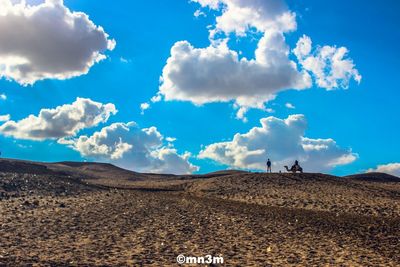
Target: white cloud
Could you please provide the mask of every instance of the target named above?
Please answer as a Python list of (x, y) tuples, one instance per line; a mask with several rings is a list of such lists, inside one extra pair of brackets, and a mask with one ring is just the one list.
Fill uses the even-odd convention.
[(178, 154), (177, 150), (170, 145), (165, 147), (163, 135), (154, 127), (140, 129), (136, 123), (131, 122), (129, 123), (115, 123), (103, 128), (101, 131), (96, 132), (91, 136), (83, 136), (73, 139), (60, 139), (59, 143), (68, 145), (75, 150), (79, 152), (82, 156), (92, 158), (98, 160), (108, 160), (115, 164), (124, 168), (142, 172), (185, 174), (197, 171), (199, 167), (192, 165), (189, 161), (190, 153)]
[(231, 141), (215, 143), (207, 146), (200, 152), (199, 157), (203, 159), (207, 158), (234, 168), (254, 169), (265, 170), (265, 161), (268, 157), (274, 162), (275, 170), (283, 170), (283, 166), (292, 164), (297, 159), (307, 172), (324, 171), (328, 171), (336, 166), (348, 164), (354, 161), (358, 156), (350, 151), (352, 150), (340, 148), (333, 139), (312, 139), (304, 136), (307, 125), (304, 115), (292, 115), (285, 119), (281, 119), (271, 116), (260, 120), (261, 127), (255, 127), (249, 130), (249, 132), (242, 134), (237, 133)]
[(203, 7), (208, 7), (217, 10), (222, 10), (222, 14), (216, 18), (215, 32), (223, 32), (227, 34), (234, 32), (239, 36), (244, 36), (251, 28), (255, 28), (261, 32), (272, 31), (283, 32), (295, 30), (297, 25), (296, 26), (295, 14), (288, 9), (284, 1), (278, 0), (221, 0), (217, 1), (211, 0), (193, 0), (193, 2), (198, 2)]
[[(210, 46), (196, 49), (189, 41), (177, 41), (171, 49), (171, 53), (163, 70), (159, 90), (156, 96), (152, 98), (152, 103), (163, 99), (167, 101), (189, 101), (196, 105), (214, 102), (234, 102), (234, 106), (238, 109), (237, 118), (246, 121), (245, 114), (250, 108), (265, 109), (265, 103), (275, 98), (276, 94), (282, 91), (292, 89), (306, 89), (312, 87), (312, 80), (310, 72), (315, 76), (318, 86), (330, 89), (334, 87), (347, 87), (349, 80), (353, 78), (359, 81), (361, 77), (355, 69), (351, 59), (345, 59), (347, 49), (343, 47), (338, 49), (326, 46), (323, 50), (317, 49), (320, 56), (317, 63), (324, 66), (325, 77), (318, 76), (312, 62), (303, 62), (303, 57), (308, 56), (311, 51), (311, 43), (303, 41), (304, 45), (291, 51), (285, 40), (285, 34), (297, 29), (295, 13), (289, 10), (283, 0), (191, 0), (206, 8), (212, 9), (222, 12), (216, 16), (216, 24), (210, 27)], [(229, 48), (228, 43), (233, 33), (239, 38), (256, 31), (260, 37), (253, 59), (244, 57), (238, 52)], [(299, 56), (300, 66), (290, 58), (291, 52)]]
[(141, 103), (140, 107), (141, 111), (142, 116), (143, 115), (145, 110), (149, 109), (150, 108), (150, 104), (146, 102), (145, 103)]
[(390, 164), (380, 165), (379, 165), (375, 168), (368, 169), (367, 172), (381, 172), (389, 174), (400, 177), (400, 163), (388, 163)]
[(4, 94), (0, 94), (0, 100), (4, 100), (3, 101), (7, 100), (7, 96)]
[(198, 18), (201, 16), (207, 17), (206, 16), (206, 14), (200, 10), (196, 10), (194, 13), (194, 15), (197, 19)]
[(43, 109), (40, 111), (38, 116), (31, 115), (17, 122), (12, 120), (7, 122), (0, 126), (0, 133), (6, 136), (12, 136), (18, 139), (38, 140), (53, 139), (76, 135), (82, 129), (96, 126), (101, 123), (107, 122), (110, 116), (118, 112), (112, 103), (104, 104), (83, 98), (77, 98), (75, 102), (56, 107), (55, 109)]
[(154, 103), (158, 102), (162, 100), (162, 95), (159, 93), (151, 98), (151, 102)]
[(295, 107), (291, 102), (290, 104), (289, 102), (285, 104), (285, 108), (286, 107), (289, 109), (295, 109)]
[(131, 63), (133, 61), (131, 59), (123, 58), (125, 57), (120, 57), (120, 62), (121, 62), (125, 64)]
[(32, 84), (39, 80), (48, 79), (65, 79), (86, 74), (93, 65), (105, 58), (104, 51), (113, 50), (115, 43), (101, 27), (94, 24), (84, 12), (72, 12), (64, 5), (62, 0), (48, 0), (30, 5), (22, 1), (0, 0), (0, 77), (13, 80), (23, 85)]
[(190, 101), (197, 105), (213, 102), (224, 102), (235, 101), (238, 107), (264, 109), (264, 103), (274, 98), (276, 93), (287, 88), (302, 89), (310, 87), (310, 77), (307, 73), (297, 71), (295, 63), (287, 58), (288, 48), (285, 44), (283, 35), (279, 32), (264, 36), (260, 41), (256, 53), (256, 59), (240, 58), (237, 52), (229, 49), (225, 41), (215, 45), (211, 45), (206, 48), (195, 48), (186, 41), (178, 42), (171, 48), (171, 56), (163, 70), (162, 81), (159, 94), (163, 96), (165, 100), (173, 100)]
[(317, 85), (322, 88), (330, 89), (341, 88), (348, 88), (350, 80), (353, 79), (360, 84), (362, 78), (355, 66), (352, 59), (346, 58), (349, 50), (345, 47), (341, 47), (327, 46), (317, 47), (313, 53), (312, 50), (312, 42), (310, 37), (303, 35), (297, 43), (296, 47), (293, 51), (301, 65), (306, 70), (311, 72), (316, 80)]
[(0, 122), (6, 122), (10, 120), (10, 115), (8, 114), (4, 114), (6, 115), (0, 115)]
[(168, 142), (175, 142), (176, 140), (176, 138), (172, 137), (167, 137), (166, 140)]
[(209, 7), (213, 9), (218, 9), (221, 1), (219, 0), (191, 0), (191, 2), (195, 2), (199, 3), (202, 7)]

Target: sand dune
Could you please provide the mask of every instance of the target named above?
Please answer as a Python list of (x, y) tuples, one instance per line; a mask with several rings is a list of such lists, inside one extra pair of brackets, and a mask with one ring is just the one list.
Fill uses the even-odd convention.
[(208, 254), (224, 257), (226, 266), (400, 266), (400, 184), (395, 178), (381, 174), (370, 174), (366, 176), (338, 177), (321, 174), (272, 174), (225, 171), (202, 175), (181, 176), (141, 174), (123, 170), (109, 164), (63, 162), (59, 163), (38, 163), (0, 159), (0, 265), (11, 266), (43, 265), (56, 266), (176, 266), (176, 256), (180, 254), (191, 256), (204, 256)]

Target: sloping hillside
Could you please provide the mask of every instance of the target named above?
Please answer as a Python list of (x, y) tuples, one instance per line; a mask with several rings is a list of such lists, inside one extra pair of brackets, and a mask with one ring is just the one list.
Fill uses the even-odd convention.
[(0, 172), (13, 173), (20, 173), (41, 174), (50, 174), (54, 172), (50, 170), (43, 163), (39, 163), (27, 161), (18, 160), (10, 159), (0, 159)]
[(371, 172), (369, 173), (365, 173), (352, 175), (346, 176), (346, 178), (354, 180), (362, 181), (377, 182), (400, 182), (400, 177), (394, 176), (389, 174), (376, 172)]
[(48, 168), (57, 172), (62, 172), (67, 173), (74, 176), (80, 176), (85, 179), (110, 179), (129, 180), (133, 181), (146, 179), (147, 176), (139, 173), (123, 169), (108, 163), (84, 162), (58, 162), (56, 163), (47, 163), (45, 164)]
[(240, 173), (236, 174), (206, 179), (202, 179), (190, 182), (183, 186), (186, 191), (197, 195), (271, 206), (327, 211), (341, 213), (351, 213), (363, 215), (384, 216), (400, 216), (400, 183), (392, 182), (373, 182), (348, 179), (324, 174), (312, 173), (297, 174), (287, 173), (275, 173), (271, 174), (261, 173)]

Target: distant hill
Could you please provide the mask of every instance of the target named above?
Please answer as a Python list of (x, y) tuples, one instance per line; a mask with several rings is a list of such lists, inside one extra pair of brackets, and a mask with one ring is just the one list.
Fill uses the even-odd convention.
[(45, 164), (48, 168), (56, 172), (66, 173), (72, 176), (80, 176), (85, 179), (99, 179), (103, 178), (112, 179), (121, 179), (134, 181), (141, 180), (145, 180), (147, 177), (147, 175), (142, 174), (124, 169), (108, 163), (84, 162), (70, 162), (66, 162), (46, 163)]
[(0, 159), (0, 172), (11, 173), (17, 173), (38, 174), (51, 174), (54, 172), (50, 170), (44, 164), (35, 162), (18, 160), (10, 159)]
[(368, 173), (358, 174), (346, 176), (344, 177), (350, 179), (355, 180), (367, 181), (374, 182), (400, 182), (400, 178), (399, 177), (384, 173), (375, 172), (372, 172)]
[(17, 173), (36, 174), (38, 175), (45, 174), (61, 176), (69, 176), (74, 178), (87, 179), (99, 179), (103, 178), (112, 179), (121, 179), (134, 181), (147, 179), (148, 175), (138, 173), (120, 168), (111, 164), (105, 163), (83, 162), (62, 162), (50, 163), (36, 162), (12, 159), (0, 159), (0, 172), (11, 173)]

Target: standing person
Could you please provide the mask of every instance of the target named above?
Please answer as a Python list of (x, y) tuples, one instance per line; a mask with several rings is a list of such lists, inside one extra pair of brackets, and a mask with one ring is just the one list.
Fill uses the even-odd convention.
[(271, 174), (272, 170), (271, 167), (271, 163), (270, 159), (268, 159), (266, 164), (267, 166), (267, 173), (270, 172)]

